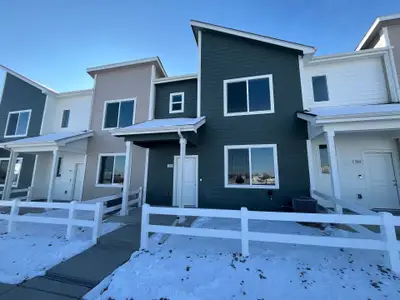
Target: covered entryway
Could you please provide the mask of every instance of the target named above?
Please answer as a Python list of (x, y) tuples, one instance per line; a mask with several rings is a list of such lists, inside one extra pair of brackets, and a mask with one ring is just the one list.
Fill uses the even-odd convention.
[(125, 175), (123, 193), (123, 205), (121, 211), (123, 215), (127, 213), (127, 202), (132, 162), (135, 163), (132, 153), (132, 144), (142, 147), (147, 148), (147, 165), (143, 188), (143, 199), (148, 201), (153, 204), (183, 207), (198, 207), (198, 186), (199, 182), (198, 173), (198, 161), (200, 158), (196, 154), (196, 149), (198, 142), (198, 130), (205, 122), (205, 117), (198, 118), (183, 118), (161, 119), (152, 120), (137, 124), (124, 128), (113, 130), (112, 135), (125, 138), (126, 146)]
[[(187, 155), (185, 159), (184, 167), (183, 172), (183, 185), (182, 189), (183, 197), (183, 207), (197, 207), (198, 205), (198, 157), (197, 155)], [(178, 186), (179, 181), (178, 178), (178, 167), (180, 163), (180, 157), (175, 155), (174, 160), (174, 164), (173, 201), (173, 206), (178, 206), (178, 194), (180, 190)]]
[(31, 188), (33, 200), (46, 200), (50, 202), (54, 200), (68, 201), (77, 200), (81, 201), (84, 167), (86, 156), (87, 138), (92, 136), (94, 132), (88, 131), (82, 131), (80, 132), (61, 132), (17, 140), (0, 144), (0, 147), (10, 151), (10, 162), (7, 171), (7, 175), (2, 199), (8, 199), (10, 194), (12, 183), (10, 179), (19, 153), (30, 153), (36, 156)]

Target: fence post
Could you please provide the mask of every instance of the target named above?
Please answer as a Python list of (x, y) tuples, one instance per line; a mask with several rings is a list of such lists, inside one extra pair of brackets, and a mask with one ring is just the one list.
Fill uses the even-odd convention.
[(241, 235), (242, 251), (242, 255), (245, 256), (249, 256), (249, 247), (248, 228), (248, 210), (246, 207), (242, 207), (241, 210)]
[(103, 213), (104, 207), (102, 202), (98, 202), (94, 205), (96, 205), (94, 220), (93, 234), (92, 239), (93, 243), (97, 244), (97, 239), (100, 235), (101, 233), (101, 229), (103, 218)]
[(15, 230), (15, 225), (14, 218), (15, 220), (19, 213), (19, 199), (14, 199), (16, 200), (12, 200), (12, 204), (10, 212), (9, 220), (8, 225), (8, 233), (9, 233)]
[(392, 271), (399, 274), (400, 272), (400, 260), (397, 240), (393, 216), (391, 213), (385, 212), (380, 212), (381, 220), (382, 220), (381, 233), (386, 246), (386, 250), (389, 258), (390, 266)]
[(70, 206), (69, 211), (67, 228), (66, 237), (67, 240), (71, 240), (73, 237), (74, 236), (73, 223), (75, 217), (76, 207), (76, 201), (72, 201), (71, 203), (70, 201)]
[(32, 191), (33, 187), (31, 186), (29, 187), (28, 188), (27, 197), (26, 201), (29, 202), (32, 200)]
[(150, 207), (149, 204), (144, 204), (142, 207), (141, 229), (140, 248), (143, 249), (147, 249), (148, 247), (148, 235), (149, 215), (149, 211)]

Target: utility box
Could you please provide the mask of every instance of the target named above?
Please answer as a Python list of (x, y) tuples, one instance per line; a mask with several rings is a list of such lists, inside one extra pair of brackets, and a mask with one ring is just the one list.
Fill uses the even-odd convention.
[(317, 213), (317, 200), (314, 199), (309, 197), (300, 197), (296, 198), (292, 198), (292, 204), (293, 210), (294, 212), (305, 213)]

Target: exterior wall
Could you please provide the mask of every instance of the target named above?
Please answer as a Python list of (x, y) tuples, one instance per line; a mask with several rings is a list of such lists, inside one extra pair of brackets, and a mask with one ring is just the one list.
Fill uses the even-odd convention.
[[(197, 79), (187, 80), (160, 84), (156, 84), (155, 113), (155, 119), (170, 118), (187, 117), (191, 117), (195, 118), (197, 115)], [(179, 92), (184, 92), (184, 113), (175, 113), (169, 114), (170, 93), (176, 93)]]
[[(380, 199), (368, 199), (368, 184), (365, 174), (365, 167), (363, 153), (365, 151), (391, 151), (394, 165), (395, 175), (398, 181), (400, 180), (400, 165), (396, 141), (390, 132), (381, 132), (377, 133), (369, 132), (363, 133), (337, 133), (335, 137), (341, 192), (341, 200), (354, 202), (363, 206), (369, 206), (365, 203), (377, 201), (378, 203)], [(324, 137), (320, 136), (312, 141), (312, 146), (313, 170), (316, 190), (328, 195), (332, 194), (330, 174), (322, 174), (320, 171), (320, 162), (318, 145), (326, 144)], [(364, 197), (361, 200), (357, 198), (357, 194), (360, 194)], [(353, 160), (359, 161), (362, 163), (354, 163)]]
[(395, 63), (396, 68), (399, 81), (400, 81), (400, 26), (389, 26), (388, 28), (387, 26), (390, 43), (393, 48), (393, 52)]
[[(305, 65), (304, 76), (304, 108), (348, 105), (371, 104), (385, 103), (389, 102), (388, 93), (383, 62), (381, 58), (369, 58), (365, 59), (351, 60), (317, 63)], [(326, 75), (328, 89), (329, 101), (321, 102), (314, 102), (312, 83), (312, 76), (317, 76), (320, 75)]]
[[(46, 99), (46, 95), (40, 90), (12, 75), (7, 72), (0, 107), (0, 140), (5, 141), (10, 141), (20, 138), (4, 138), (5, 130), (7, 121), (8, 113), (12, 111), (31, 109), (31, 114), (27, 136), (30, 137), (39, 135), (42, 122), (42, 118)], [(33, 172), (35, 156), (30, 154), (19, 154), (19, 157), (23, 157), (23, 163), (18, 188), (25, 188), (31, 186), (32, 172)], [(0, 157), (9, 157), (9, 152), (0, 148)], [(4, 187), (0, 187), (1, 190)]]
[[(81, 131), (89, 129), (89, 125), (91, 113), (91, 108), (92, 94), (86, 95), (78, 95), (67, 97), (50, 97), (47, 99), (48, 103), (47, 102), (45, 117), (43, 121), (43, 128), (42, 133), (44, 134), (62, 131)], [(62, 120), (63, 110), (65, 110), (69, 108), (70, 112), (69, 123), (67, 128), (61, 128), (61, 124)]]
[[(206, 122), (198, 131), (198, 146), (187, 147), (187, 155), (198, 155), (199, 165), (198, 175), (199, 207), (235, 209), (245, 206), (251, 209), (270, 210), (280, 210), (282, 205), (288, 204), (293, 196), (309, 196), (309, 180), (306, 145), (307, 125), (296, 117), (296, 111), (302, 110), (302, 101), (299, 70), (298, 55), (296, 51), (222, 34), (204, 32), (202, 36), (201, 105), (201, 115), (206, 117)], [(249, 144), (277, 144), (280, 188), (272, 191), (271, 200), (267, 189), (224, 188), (224, 145), (247, 145)], [(265, 74), (273, 74), (275, 113), (246, 116), (223, 117), (223, 80)], [(150, 148), (150, 152), (147, 200), (150, 204), (165, 205), (172, 205), (173, 169), (167, 168), (167, 164), (173, 164), (173, 156), (179, 154), (179, 142), (167, 146)]]
[(378, 38), (377, 41), (374, 41), (375, 43), (376, 44), (371, 47), (373, 48), (382, 48), (387, 46), (386, 41), (384, 34), (381, 33), (379, 36), (379, 40)]
[[(111, 71), (98, 73), (96, 77), (95, 88), (92, 104), (92, 115), (90, 127), (94, 132), (94, 136), (89, 139), (88, 143), (87, 162), (85, 172), (85, 177), (83, 191), (83, 199), (85, 200), (113, 194), (120, 192), (123, 187), (96, 187), (97, 176), (98, 158), (100, 153), (125, 153), (126, 149), (125, 144), (123, 139), (114, 137), (106, 130), (102, 130), (102, 126), (105, 101), (121, 99), (136, 98), (136, 102), (135, 123), (147, 121), (148, 117), (151, 77), (151, 63), (138, 66)], [(132, 188), (137, 188), (143, 185), (144, 181), (145, 157), (146, 150), (143, 148), (135, 147), (133, 155)]]

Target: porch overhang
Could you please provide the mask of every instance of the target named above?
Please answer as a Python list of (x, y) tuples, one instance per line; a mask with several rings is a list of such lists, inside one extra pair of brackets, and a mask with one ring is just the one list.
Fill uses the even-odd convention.
[(331, 130), (336, 131), (357, 131), (380, 130), (393, 130), (400, 129), (400, 104), (378, 104), (376, 105), (364, 105), (354, 106), (334, 107), (314, 108), (310, 111), (297, 112), (297, 117), (306, 121), (313, 127), (325, 129), (321, 131)]
[(86, 138), (93, 136), (93, 131), (82, 131), (80, 132), (61, 132), (48, 134), (35, 137), (30, 137), (7, 142), (0, 143), (0, 148), (9, 150), (20, 153), (32, 153), (45, 152), (57, 150), (73, 152), (78, 153), (85, 153), (87, 149), (82, 149), (82, 147), (72, 147), (73, 143)]
[(185, 137), (191, 144), (197, 144), (197, 131), (205, 122), (205, 117), (198, 118), (180, 118), (160, 119), (150, 120), (148, 121), (112, 131), (111, 134), (117, 137), (124, 137), (126, 141), (131, 141), (138, 145), (149, 146), (147, 145), (162, 142), (166, 143), (171, 142), (175, 142), (179, 140), (181, 135)]

